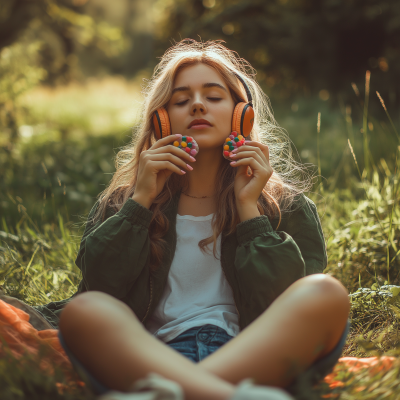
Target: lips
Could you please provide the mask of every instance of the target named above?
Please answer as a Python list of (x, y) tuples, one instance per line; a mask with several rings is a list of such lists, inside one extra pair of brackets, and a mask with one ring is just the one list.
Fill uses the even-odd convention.
[(195, 119), (189, 124), (188, 128), (190, 128), (194, 126), (201, 125), (201, 126), (205, 125), (212, 126), (210, 122), (204, 119)]

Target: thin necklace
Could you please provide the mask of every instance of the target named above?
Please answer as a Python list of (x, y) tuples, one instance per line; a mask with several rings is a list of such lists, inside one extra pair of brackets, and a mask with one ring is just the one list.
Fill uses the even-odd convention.
[(215, 196), (207, 196), (197, 197), (189, 195), (185, 193), (182, 193), (189, 197), (200, 199), (205, 198), (210, 198)]

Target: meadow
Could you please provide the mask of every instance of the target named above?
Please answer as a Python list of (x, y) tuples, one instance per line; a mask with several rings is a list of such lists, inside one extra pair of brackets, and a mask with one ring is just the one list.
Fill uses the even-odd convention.
[[(75, 292), (81, 276), (74, 262), (87, 213), (95, 201), (96, 196), (108, 182), (114, 169), (113, 160), (118, 149), (128, 142), (140, 109), (139, 78), (128, 82), (121, 78), (111, 78), (55, 89), (35, 88), (20, 99), (21, 107), (26, 111), (19, 129), (19, 139), (11, 151), (0, 153), (0, 168), (3, 178), (0, 184), (0, 285), (6, 294), (20, 299), (31, 305), (44, 304), (69, 297)], [(385, 285), (400, 286), (400, 225), (399, 186), (400, 148), (399, 135), (384, 102), (374, 93), (374, 101), (381, 107), (376, 118), (368, 113), (368, 102), (372, 97), (369, 88), (362, 97), (355, 89), (353, 111), (346, 105), (332, 109), (317, 99), (292, 104), (290, 112), (280, 108), (276, 113), (278, 121), (289, 133), (302, 159), (315, 173), (315, 186), (307, 195), (317, 204), (327, 245), (328, 265), (325, 272), (339, 279), (352, 295), (351, 330), (342, 356), (363, 357), (386, 355), (400, 357), (400, 293), (396, 289), (380, 290)], [(79, 386), (70, 391), (60, 391), (58, 383), (66, 383), (61, 373), (50, 376), (35, 368), (37, 360), (30, 355), (18, 360), (10, 356), (0, 359), (0, 399), (92, 399), (94, 394)], [(308, 399), (332, 398), (351, 399), (397, 399), (400, 392), (400, 363), (399, 357), (390, 370), (377, 372), (372, 377), (367, 371), (356, 373), (340, 371), (341, 386), (331, 389), (324, 382), (302, 394)]]

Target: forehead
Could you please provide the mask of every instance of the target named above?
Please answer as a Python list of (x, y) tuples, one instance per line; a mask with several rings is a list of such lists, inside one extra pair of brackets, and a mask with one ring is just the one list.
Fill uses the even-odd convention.
[(227, 88), (227, 86), (220, 73), (213, 68), (205, 64), (199, 63), (200, 64), (193, 65), (186, 67), (179, 72), (176, 77), (173, 86), (174, 88), (184, 86), (188, 86), (192, 87), (201, 86), (207, 83), (218, 83)]

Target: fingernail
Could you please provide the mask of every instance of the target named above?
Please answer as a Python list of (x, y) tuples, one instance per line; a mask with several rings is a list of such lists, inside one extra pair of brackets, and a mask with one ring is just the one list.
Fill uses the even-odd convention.
[(231, 152), (234, 153), (235, 153), (239, 150), (237, 149), (235, 149)]
[[(231, 157), (236, 157), (238, 155), (236, 154), (232, 154)], [(232, 153), (233, 153), (233, 152), (232, 151)]]
[(183, 173), (186, 174), (186, 171), (183, 170), (179, 170)]
[(177, 134), (174, 136), (181, 138), (183, 136), (181, 134)]
[(229, 164), (232, 165), (236, 164), (236, 161), (234, 161)]
[(196, 159), (194, 157), (190, 156), (190, 158), (192, 161), (196, 161)]
[(246, 141), (246, 139), (244, 143), (247, 144), (251, 142), (252, 141)]
[(187, 166), (189, 170), (193, 170), (193, 167), (192, 167), (188, 164), (185, 165)]

